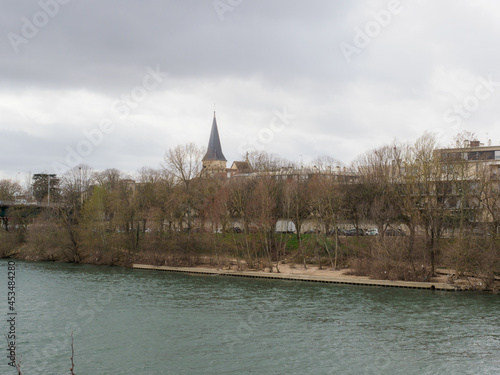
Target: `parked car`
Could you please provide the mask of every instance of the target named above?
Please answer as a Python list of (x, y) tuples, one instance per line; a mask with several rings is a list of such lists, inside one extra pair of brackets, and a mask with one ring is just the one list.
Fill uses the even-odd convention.
[(376, 229), (371, 229), (365, 230), (365, 235), (370, 236), (374, 236), (379, 235), (379, 233), (378, 229), (374, 228)]
[(334, 236), (336, 234), (338, 234), (340, 236), (345, 236), (347, 231), (345, 229), (339, 228), (335, 228), (337, 229), (330, 229), (329, 231), (329, 235)]
[(491, 236), (491, 233), (490, 233), (484, 229), (479, 227), (475, 227), (477, 228), (473, 228), (472, 233), (472, 235), (479, 237), (484, 237)]
[(306, 231), (305, 230), (304, 234), (319, 234), (320, 232), (320, 231), (315, 229), (311, 229)]
[(385, 232), (385, 236), (405, 236), (405, 232), (400, 229), (394, 228), (388, 228)]
[(363, 229), (359, 228), (358, 229), (354, 228), (352, 229), (347, 230), (345, 235), (348, 236), (364, 236), (365, 234)]
[(295, 225), (292, 221), (286, 220), (278, 220), (275, 227), (275, 232), (278, 233), (292, 234), (295, 233), (296, 229)]
[(238, 227), (232, 227), (231, 230), (233, 233), (242, 233), (242, 229)]

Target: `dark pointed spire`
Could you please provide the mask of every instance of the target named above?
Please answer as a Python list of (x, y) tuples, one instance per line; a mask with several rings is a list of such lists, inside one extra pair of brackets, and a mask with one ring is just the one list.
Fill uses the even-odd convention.
[(223, 155), (219, 136), (216, 119), (214, 110), (214, 116), (210, 136), (206, 154), (205, 155), (202, 160), (205, 161), (216, 160), (223, 161), (227, 161)]

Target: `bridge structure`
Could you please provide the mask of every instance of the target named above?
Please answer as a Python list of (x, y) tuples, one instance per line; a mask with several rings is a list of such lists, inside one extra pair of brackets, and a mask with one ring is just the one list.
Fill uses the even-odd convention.
[(40, 213), (43, 208), (52, 207), (46, 203), (33, 204), (22, 202), (0, 201), (0, 217), (1, 225), (5, 230), (9, 230), (9, 222), (12, 217), (12, 209), (19, 213), (19, 216), (26, 219), (35, 217)]

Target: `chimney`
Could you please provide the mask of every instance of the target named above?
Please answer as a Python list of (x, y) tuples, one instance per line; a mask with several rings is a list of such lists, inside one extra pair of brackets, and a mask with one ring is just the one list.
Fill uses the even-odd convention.
[(480, 147), (480, 141), (474, 140), (476, 141), (470, 141), (470, 147)]
[(492, 141), (490, 138), (488, 141), (488, 146), (492, 146)]

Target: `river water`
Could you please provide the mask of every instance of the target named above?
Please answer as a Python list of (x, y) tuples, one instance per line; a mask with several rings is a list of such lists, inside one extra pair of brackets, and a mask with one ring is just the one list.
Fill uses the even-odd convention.
[[(22, 356), (21, 367), (23, 374), (70, 374), (71, 336), (73, 331), (75, 374), (113, 374), (367, 374), (500, 374), (500, 296), (484, 294), (304, 283), (287, 281), (246, 279), (214, 276), (201, 276), (84, 265), (16, 262), (16, 354)], [(7, 295), (7, 260), (0, 260), (0, 271), (2, 334), (9, 331)], [(8, 366), (7, 345), (3, 339), (0, 374), (16, 374), (15, 369)]]

